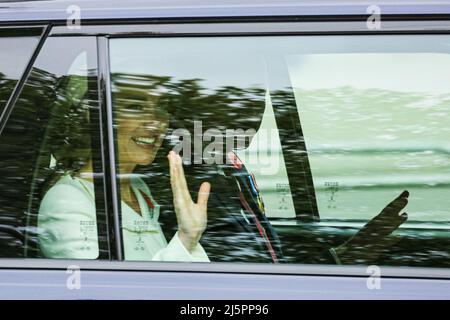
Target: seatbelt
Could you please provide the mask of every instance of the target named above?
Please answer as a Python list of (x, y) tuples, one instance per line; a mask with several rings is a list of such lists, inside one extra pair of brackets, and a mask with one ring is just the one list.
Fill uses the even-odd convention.
[[(263, 239), (271, 258), (274, 263), (278, 263), (279, 261), (278, 257), (274, 249), (270, 239), (255, 211), (256, 209), (260, 215), (264, 215), (264, 205), (256, 183), (254, 180), (254, 176), (249, 174), (237, 155), (231, 150), (227, 155), (232, 166), (225, 166), (230, 170), (227, 170), (229, 174), (235, 178), (239, 189), (239, 197), (242, 207), (250, 214), (254, 221), (260, 237)], [(248, 197), (255, 205), (255, 210), (253, 210), (247, 199)], [(245, 194), (248, 194), (247, 198)]]

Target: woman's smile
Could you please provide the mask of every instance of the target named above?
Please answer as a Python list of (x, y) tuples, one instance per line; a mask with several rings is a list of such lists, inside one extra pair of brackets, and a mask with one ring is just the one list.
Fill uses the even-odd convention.
[(137, 165), (148, 165), (152, 163), (164, 140), (169, 123), (169, 115), (167, 111), (158, 107), (158, 96), (151, 96), (146, 92), (139, 91), (125, 94), (120, 98), (116, 97), (117, 118), (117, 140), (119, 151), (119, 161), (121, 165), (120, 173), (131, 173)]
[(154, 147), (154, 145), (157, 140), (155, 137), (131, 137), (132, 141), (137, 145), (140, 147), (147, 148), (149, 149)]

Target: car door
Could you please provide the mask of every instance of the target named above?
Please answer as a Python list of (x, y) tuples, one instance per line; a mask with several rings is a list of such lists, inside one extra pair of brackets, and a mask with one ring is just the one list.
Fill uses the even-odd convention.
[[(55, 59), (43, 58), (29, 63), (37, 70), (28, 74), (17, 94), (19, 99), (10, 116), (2, 121), (13, 128), (14, 110), (36, 108), (37, 104), (19, 97), (38, 88), (47, 89), (46, 99), (69, 102), (73, 122), (79, 130), (87, 119), (77, 113), (88, 110), (93, 124), (90, 128), (91, 139), (81, 139), (95, 157), (93, 172), (95, 212), (99, 256), (91, 261), (68, 255), (59, 260), (41, 256), (39, 230), (31, 223), (39, 219), (39, 205), (45, 194), (35, 195), (32, 181), (41, 181), (44, 175), (65, 164), (67, 152), (55, 152), (40, 139), (33, 145), (33, 161), (40, 159), (43, 164), (25, 183), (28, 197), (22, 204), (27, 210), (15, 208), (15, 212), (29, 218), (30, 224), (15, 221), (14, 229), (27, 231), (31, 244), (18, 244), (19, 250), (29, 247), (25, 261), (6, 254), (1, 261), (1, 275), (4, 297), (77, 298), (220, 298), (287, 299), (337, 297), (346, 298), (447, 298), (449, 285), (445, 241), (420, 229), (406, 228), (397, 232), (413, 232), (416, 243), (403, 239), (408, 248), (392, 247), (370, 269), (367, 264), (340, 266), (329, 250), (345, 242), (370, 217), (370, 209), (378, 205), (379, 193), (371, 193), (368, 209), (360, 209), (352, 222), (339, 210), (342, 182), (320, 177), (327, 172), (320, 155), (327, 159), (331, 156), (317, 147), (317, 141), (334, 142), (330, 137), (321, 138), (321, 126), (328, 126), (332, 138), (339, 128), (333, 127), (324, 104), (339, 115), (341, 92), (329, 95), (320, 87), (323, 77), (319, 77), (317, 92), (306, 92), (299, 83), (305, 73), (300, 67), (309, 69), (310, 74), (320, 74), (321, 59), (314, 65), (314, 54), (331, 57), (336, 44), (345, 39), (337, 35), (326, 37), (330, 33), (366, 32), (364, 23), (346, 24), (317, 24), (313, 26), (300, 23), (246, 23), (223, 24), (108, 24), (86, 25), (79, 32), (58, 26), (53, 28), (40, 53), (53, 53), (52, 46), (63, 40), (72, 53), (62, 72), (41, 72), (56, 69)], [(200, 168), (186, 169), (193, 199), (202, 180), (211, 181), (215, 206), (210, 207), (210, 234), (219, 235), (203, 243), (212, 263), (198, 263), (158, 261), (136, 261), (128, 259), (124, 248), (121, 183), (114, 98), (115, 81), (162, 95), (161, 103), (175, 107), (172, 128), (188, 134), (195, 130), (195, 122), (202, 120)], [(168, 239), (174, 235), (177, 226), (172, 206), (164, 152), (153, 167), (140, 166), (134, 173), (147, 182), (160, 205), (167, 206), (167, 216), (162, 225)], [(244, 136), (243, 146), (231, 150), (241, 159), (242, 165), (234, 157), (231, 165), (237, 169), (231, 177), (221, 174), (227, 163), (202, 162), (226, 143), (227, 129), (233, 129), (231, 136)], [(50, 136), (64, 146), (66, 131), (60, 130), (65, 117), (54, 113), (56, 130)], [(236, 190), (248, 192), (246, 202), (254, 208), (264, 208), (265, 217), (254, 220)], [(275, 263), (269, 247), (280, 241), (285, 263)], [(351, 163), (351, 156), (334, 163), (333, 172), (344, 172), (342, 164)], [(77, 230), (82, 234), (94, 231), (90, 222), (77, 224)], [(427, 254), (420, 262), (410, 256), (413, 249)], [(350, 51), (354, 37), (348, 36), (341, 50)], [(236, 186), (241, 175), (249, 184), (246, 191)], [(271, 232), (264, 218), (269, 218), (279, 240), (267, 234)], [(350, 178), (368, 177), (362, 168)], [(344, 146), (345, 157), (359, 152)], [(346, 129), (359, 118), (351, 113)], [(355, 74), (351, 77), (337, 77), (345, 81), (359, 81)], [(179, 141), (169, 134), (166, 147)], [(423, 241), (425, 236), (430, 236), (431, 250)], [(313, 58), (307, 62), (298, 60), (298, 55)], [(363, 108), (365, 104), (352, 102), (355, 109)], [(391, 105), (380, 102), (386, 109), (382, 114), (389, 112)], [(361, 208), (350, 203), (342, 208)], [(44, 114), (35, 119), (48, 121)], [(313, 37), (309, 33), (321, 33), (321, 37)], [(403, 268), (415, 263), (417, 268)], [(313, 83), (312, 79), (305, 77), (306, 83)], [(343, 139), (350, 142), (353, 134)], [(51, 83), (44, 87), (42, 79)], [(79, 58), (80, 50), (87, 52)], [(393, 98), (387, 94), (385, 102)]]

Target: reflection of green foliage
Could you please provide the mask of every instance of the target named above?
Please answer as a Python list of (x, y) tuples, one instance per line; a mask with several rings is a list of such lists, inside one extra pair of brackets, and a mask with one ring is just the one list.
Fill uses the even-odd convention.
[[(57, 171), (61, 173), (67, 171), (75, 171), (81, 168), (90, 157), (91, 144), (89, 122), (87, 121), (88, 105), (93, 103), (87, 97), (86, 77), (72, 76), (65, 76), (59, 77), (40, 69), (34, 68), (30, 74), (10, 117), (0, 139), (0, 143), (2, 156), (0, 160), (3, 168), (9, 170), (3, 176), (2, 183), (9, 183), (9, 175), (13, 180), (23, 176), (25, 180), (33, 175), (37, 167), (48, 172), (44, 175), (51, 176), (54, 172), (48, 168), (51, 154), (57, 159)], [(97, 97), (97, 89), (95, 85), (91, 88)], [(88, 78), (96, 83), (96, 76)], [(22, 194), (26, 194), (30, 190), (23, 190)], [(53, 181), (58, 178), (54, 177)]]
[[(0, 203), (0, 225), (25, 225), (26, 215), (28, 208), (29, 200), (38, 195), (30, 193), (37, 160), (39, 156), (46, 120), (46, 112), (49, 107), (49, 103), (54, 100), (54, 94), (55, 76), (42, 70), (33, 69), (24, 86), (5, 127), (0, 137), (0, 188), (1, 192)], [(20, 256), (21, 250), (13, 246), (18, 245), (20, 249), (23, 244), (19, 244), (3, 239), (0, 235), (0, 245), (7, 242), (8, 248), (1, 246), (0, 256), (13, 257)], [(0, 102), (6, 102), (17, 81), (8, 80), (1, 76)], [(37, 184), (41, 177), (33, 181)]]
[(159, 106), (168, 110), (172, 114), (171, 122), (173, 127), (185, 128), (192, 127), (192, 121), (202, 121), (204, 128), (240, 128), (244, 129), (251, 128), (258, 129), (264, 109), (265, 88), (241, 88), (230, 86), (225, 86), (217, 88), (206, 88), (202, 86), (201, 79), (172, 80), (173, 78), (148, 75), (140, 75), (119, 73), (112, 75), (113, 93), (118, 92), (122, 89), (131, 87), (151, 93), (159, 96)]
[(18, 176), (32, 174), (34, 164), (29, 164), (39, 152), (43, 131), (48, 116), (47, 114), (50, 103), (55, 99), (54, 87), (56, 78), (52, 75), (42, 70), (33, 69), (14, 107), (13, 111), (0, 138), (1, 156), (0, 160), (3, 168), (8, 168), (9, 172), (4, 174), (8, 175), (15, 174)]
[(17, 80), (8, 79), (4, 74), (0, 72), (0, 113), (6, 104), (9, 98), (12, 93), (15, 86), (17, 82)]

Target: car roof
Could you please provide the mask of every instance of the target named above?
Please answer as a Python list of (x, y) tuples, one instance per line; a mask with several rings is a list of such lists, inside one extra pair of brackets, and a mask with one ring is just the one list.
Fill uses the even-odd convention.
[(201, 18), (272, 17), (337, 16), (366, 16), (370, 5), (378, 5), (382, 15), (413, 15), (450, 14), (450, 0), (433, 1), (413, 0), (380, 1), (374, 0), (369, 1), (355, 0), (344, 1), (340, 0), (252, 0), (224, 0), (218, 1), (208, 0), (74, 0), (34, 1), (9, 1), (0, 3), (0, 22), (53, 21), (65, 21), (70, 15), (68, 8), (73, 5), (79, 6), (82, 20), (95, 20), (99, 19), (110, 20), (118, 19), (171, 18)]

